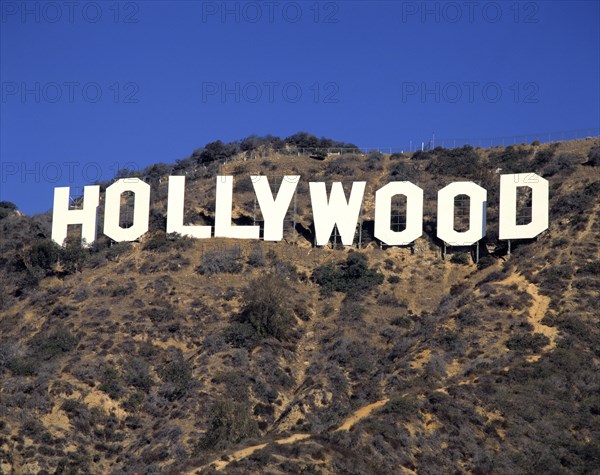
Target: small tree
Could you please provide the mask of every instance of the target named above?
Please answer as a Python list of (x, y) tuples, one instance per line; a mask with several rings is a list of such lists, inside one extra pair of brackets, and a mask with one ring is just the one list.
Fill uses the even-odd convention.
[(144, 359), (137, 357), (139, 358), (134, 358), (128, 361), (125, 366), (125, 379), (127, 383), (145, 392), (149, 392), (154, 382), (150, 372), (150, 366)]
[(195, 269), (199, 274), (209, 276), (214, 274), (227, 273), (235, 274), (239, 273), (243, 270), (242, 253), (240, 249), (236, 247), (230, 247), (232, 248), (223, 249), (209, 250), (202, 255), (201, 264)]
[(219, 140), (207, 144), (199, 155), (199, 163), (219, 162), (223, 162), (230, 158), (234, 155), (239, 152), (239, 146), (237, 143), (233, 142), (226, 144)]
[(468, 265), (470, 260), (468, 254), (464, 253), (455, 253), (457, 254), (453, 254), (450, 260), (451, 262), (455, 264)]
[(168, 399), (173, 400), (182, 396), (193, 385), (192, 364), (185, 360), (182, 353), (180, 351), (175, 358), (163, 366), (159, 372), (160, 378), (166, 383), (167, 387), (164, 392), (168, 397)]
[(221, 449), (226, 447), (231, 444), (236, 444), (247, 438), (258, 435), (259, 431), (256, 421), (251, 417), (248, 406), (242, 403), (237, 403), (229, 398), (217, 400), (212, 407), (212, 415), (209, 427), (199, 445), (201, 449)]
[(61, 251), (61, 248), (54, 242), (50, 240), (41, 240), (43, 241), (36, 242), (29, 250), (24, 257), (25, 264), (28, 266), (36, 267), (49, 272), (57, 262)]
[(14, 203), (7, 201), (0, 201), (0, 219), (2, 219), (8, 216), (15, 211), (16, 211), (17, 207)]
[(64, 271), (70, 274), (81, 271), (84, 263), (90, 255), (89, 249), (84, 247), (85, 242), (82, 244), (78, 238), (69, 237), (65, 241), (64, 246), (61, 250), (60, 255), (60, 261), (63, 267)]
[(57, 356), (72, 350), (77, 346), (78, 338), (74, 335), (64, 326), (59, 326), (49, 333), (39, 333), (31, 338), (30, 343), (32, 354), (38, 358), (44, 360), (49, 360)]
[(592, 148), (591, 148), (588, 154), (588, 160), (587, 164), (596, 167), (600, 167), (600, 146), (596, 146)]
[(355, 294), (368, 291), (375, 286), (381, 284), (384, 280), (384, 276), (375, 269), (368, 266), (368, 260), (366, 256), (357, 252), (350, 252), (344, 264), (327, 264), (317, 267), (313, 273), (313, 280), (320, 285), (323, 293), (327, 294), (336, 291)]
[(310, 157), (317, 160), (325, 160), (327, 157), (327, 152), (324, 150), (317, 150), (311, 154)]
[(273, 337), (281, 340), (288, 337), (292, 329), (294, 318), (290, 305), (291, 290), (288, 284), (279, 277), (273, 274), (268, 274), (261, 278), (253, 280), (244, 291), (241, 316), (242, 322), (247, 322), (251, 324), (259, 335), (265, 337)]

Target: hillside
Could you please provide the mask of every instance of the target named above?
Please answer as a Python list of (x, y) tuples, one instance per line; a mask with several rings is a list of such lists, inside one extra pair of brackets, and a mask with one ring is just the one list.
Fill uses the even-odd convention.
[[(50, 215), (24, 216), (7, 203), (0, 204), (0, 474), (180, 473), (417, 474), (464, 473), (482, 474), (598, 473), (600, 462), (600, 139), (483, 149), (466, 147), (405, 154), (360, 153), (353, 145), (333, 142), (311, 144), (341, 151), (325, 157), (299, 142), (255, 138), (250, 145), (213, 144), (174, 164), (159, 164), (136, 174), (152, 185), (151, 231), (140, 242), (112, 244), (103, 236), (88, 250), (71, 243), (62, 251), (50, 242)], [(167, 175), (186, 174), (186, 223), (212, 224), (216, 174), (236, 176), (234, 220), (241, 225), (258, 220), (249, 175), (269, 174), (276, 183), (285, 173), (303, 176), (297, 192), (295, 227), (287, 225), (283, 242), (273, 243), (213, 239), (200, 241), (165, 234)], [(308, 180), (340, 181), (367, 180), (360, 248), (313, 248)], [(536, 172), (550, 181), (550, 228), (534, 240), (507, 245), (497, 240), (499, 167), (503, 173)], [(487, 233), (476, 264), (474, 249), (449, 249), (444, 260), (435, 232), (436, 193), (444, 186), (458, 180), (474, 180), (488, 190)], [(391, 180), (411, 180), (425, 190), (425, 234), (411, 247), (381, 248), (372, 236), (373, 191)]]

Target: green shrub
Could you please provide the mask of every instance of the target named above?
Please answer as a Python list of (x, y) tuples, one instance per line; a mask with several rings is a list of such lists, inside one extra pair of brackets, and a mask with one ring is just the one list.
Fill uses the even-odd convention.
[(245, 322), (245, 323), (234, 321), (224, 330), (223, 335), (226, 342), (238, 348), (245, 348), (249, 349), (253, 348), (259, 344), (260, 338), (252, 324)]
[(76, 307), (69, 305), (59, 304), (54, 307), (54, 308), (50, 314), (51, 315), (62, 319), (71, 316), (77, 309)]
[(413, 181), (418, 180), (419, 176), (419, 172), (417, 168), (414, 163), (397, 162), (392, 165), (390, 169), (389, 174), (395, 181)]
[(127, 398), (122, 402), (122, 407), (129, 412), (137, 412), (142, 406), (145, 400), (145, 396), (143, 392), (134, 392)]
[(600, 260), (596, 260), (594, 261), (588, 262), (582, 265), (576, 272), (576, 274), (581, 275), (585, 275), (600, 276)]
[(150, 373), (150, 368), (147, 362), (141, 358), (137, 357), (131, 359), (124, 365), (125, 375), (125, 379), (127, 383), (147, 393), (151, 388), (154, 382)]
[(532, 166), (537, 169), (546, 166), (551, 163), (555, 155), (555, 148), (546, 148), (538, 151), (535, 155), (532, 162)]
[(330, 263), (319, 266), (313, 271), (312, 278), (315, 282), (321, 286), (321, 292), (327, 295), (335, 291), (349, 293), (354, 293), (365, 292), (382, 283), (384, 279), (383, 274), (379, 273), (376, 269), (368, 267), (368, 260), (365, 255), (357, 252), (352, 252), (348, 254), (345, 264), (334, 264)]
[(432, 158), (433, 156), (433, 152), (431, 151), (426, 151), (418, 150), (412, 154), (411, 159), (416, 160), (428, 160)]
[(265, 266), (265, 257), (261, 246), (254, 246), (250, 251), (248, 257), (248, 264), (254, 267), (261, 267)]
[(325, 160), (327, 157), (327, 152), (324, 150), (317, 150), (310, 154), (310, 158), (312, 158), (318, 160)]
[(38, 267), (30, 267), (25, 269), (25, 271), (22, 276), (18, 283), (19, 287), (24, 288), (32, 288), (37, 287), (42, 279), (46, 276), (46, 272), (42, 269)]
[(238, 402), (249, 402), (249, 390), (251, 383), (247, 373), (238, 369), (228, 370), (220, 372), (214, 377), (213, 381), (214, 383), (223, 385), (224, 391), (229, 397)]
[(9, 291), (6, 287), (4, 283), (0, 282), (0, 310), (2, 310), (5, 306), (8, 307), (8, 304), (11, 298)]
[(437, 379), (443, 377), (447, 375), (446, 368), (446, 363), (444, 359), (439, 355), (433, 355), (427, 362), (424, 366), (424, 371), (425, 377)]
[(407, 316), (403, 315), (399, 315), (401, 316), (394, 317), (390, 322), (391, 325), (398, 326), (402, 328), (407, 328), (405, 329), (411, 328), (412, 324), (412, 320)]
[(435, 175), (458, 176), (465, 178), (469, 178), (478, 177), (484, 168), (481, 159), (478, 153), (473, 147), (467, 145), (461, 148), (447, 149), (439, 147), (430, 152), (433, 157), (426, 170)]
[(45, 333), (39, 333), (32, 337), (29, 343), (33, 355), (42, 360), (48, 360), (70, 351), (76, 347), (78, 340), (78, 338), (74, 335), (64, 326), (59, 326), (51, 332)]
[(351, 176), (355, 173), (355, 169), (351, 164), (356, 161), (356, 158), (352, 156), (339, 158), (328, 162), (325, 171), (325, 175)]
[(136, 284), (133, 280), (122, 285), (116, 285), (108, 290), (111, 297), (121, 297), (133, 294), (138, 286)]
[(182, 250), (189, 249), (193, 243), (193, 239), (177, 234), (179, 233), (172, 233), (168, 234), (163, 231), (157, 231), (151, 235), (144, 241), (143, 250), (158, 252), (167, 252), (173, 250)]
[(435, 406), (440, 405), (446, 404), (445, 403), (450, 399), (449, 395), (441, 391), (433, 391), (428, 397), (428, 402)]
[(407, 417), (414, 414), (418, 408), (418, 404), (415, 399), (407, 396), (396, 396), (398, 397), (393, 397), (377, 412), (384, 414), (393, 414), (397, 416), (403, 417)]
[(317, 149), (340, 148), (347, 149), (344, 151), (355, 153), (359, 152), (359, 148), (352, 144), (337, 141), (327, 138), (319, 138), (306, 132), (299, 132), (287, 137), (283, 141), (284, 144), (290, 146), (295, 149)]
[(73, 399), (66, 399), (61, 406), (61, 409), (65, 411), (69, 417), (70, 421), (77, 432), (84, 434), (89, 434), (92, 429), (97, 434), (97, 425), (106, 423), (105, 415), (101, 409), (97, 407), (89, 407), (84, 402)]
[(105, 255), (107, 260), (113, 261), (117, 260), (120, 256), (128, 254), (131, 251), (132, 247), (130, 242), (119, 242), (121, 243), (116, 243), (106, 249), (106, 253)]
[(291, 290), (286, 282), (273, 274), (268, 274), (260, 278), (253, 280), (248, 287), (244, 290), (242, 303), (241, 322), (248, 322), (253, 326), (258, 335), (265, 337), (273, 337), (281, 340), (290, 336), (295, 321), (290, 301)]
[(206, 144), (204, 148), (200, 153), (198, 159), (199, 163), (220, 162), (224, 162), (239, 152), (239, 144), (232, 142), (226, 144), (219, 140)]
[(14, 376), (31, 376), (37, 374), (37, 368), (39, 364), (36, 360), (30, 357), (26, 356), (17, 356), (10, 359), (7, 366)]
[(477, 311), (475, 307), (472, 306), (462, 307), (457, 316), (457, 320), (461, 327), (468, 327), (477, 325), (480, 321), (481, 316), (479, 312)]
[(491, 256), (487, 255), (480, 258), (477, 264), (477, 266), (478, 270), (482, 270), (491, 266), (495, 264), (496, 260)]
[(407, 157), (408, 156), (401, 152), (397, 153), (392, 153), (389, 158), (391, 159), (389, 160), (397, 160), (407, 158)]
[(176, 308), (171, 304), (167, 302), (159, 302), (160, 306), (147, 308), (140, 313), (149, 319), (156, 324), (167, 323), (176, 321), (178, 317), (178, 313)]
[(17, 207), (14, 203), (6, 201), (0, 201), (0, 220), (5, 218), (14, 212), (17, 208)]
[(581, 190), (576, 190), (568, 194), (564, 195), (558, 200), (551, 204), (550, 215), (552, 219), (563, 219), (570, 216), (570, 225), (572, 229), (580, 229), (589, 219), (589, 209), (594, 206), (600, 193), (600, 181), (596, 181), (587, 185)]
[(206, 252), (202, 255), (200, 267), (199, 265), (196, 270), (199, 274), (208, 276), (221, 273), (225, 273), (236, 274), (242, 271), (243, 267), (241, 250), (237, 247), (233, 247), (225, 249), (211, 250)]
[(25, 257), (26, 264), (39, 268), (45, 271), (49, 271), (53, 269), (59, 258), (62, 249), (54, 241), (48, 240), (43, 240), (38, 242), (37, 242), (30, 248)]
[(85, 262), (90, 257), (90, 250), (84, 247), (79, 239), (75, 238), (67, 238), (65, 241), (64, 246), (61, 250), (60, 257), (60, 261), (65, 272), (71, 274), (81, 270)]
[(528, 333), (520, 333), (510, 337), (506, 344), (509, 349), (519, 353), (523, 353), (538, 352), (551, 341), (546, 336), (540, 333), (536, 333), (532, 334)]
[(600, 166), (600, 146), (596, 146), (591, 148), (588, 154), (588, 160), (587, 165), (598, 167)]
[(570, 153), (562, 153), (556, 157), (554, 157), (546, 164), (542, 170), (544, 177), (549, 177), (561, 172), (570, 172), (574, 170), (579, 163), (583, 162), (583, 158), (576, 154)]
[(168, 399), (172, 400), (181, 396), (191, 387), (193, 382), (192, 371), (192, 367), (191, 363), (185, 360), (182, 353), (178, 353), (176, 358), (166, 364), (160, 369), (159, 374), (164, 383), (168, 383), (171, 387), (167, 389)]
[(114, 366), (110, 365), (111, 366), (106, 367), (102, 374), (100, 378), (100, 382), (99, 389), (104, 392), (108, 394), (112, 399), (119, 399), (123, 394), (124, 390), (121, 384), (119, 372)]
[(502, 168), (502, 173), (523, 173), (529, 171), (530, 164), (530, 160), (533, 150), (532, 148), (525, 146), (519, 146), (511, 145), (500, 151), (490, 153), (490, 159), (492, 166)]
[(239, 403), (227, 398), (216, 400), (211, 409), (211, 418), (208, 429), (201, 440), (199, 446), (200, 449), (216, 450), (225, 448), (232, 444), (236, 444), (250, 437), (258, 436), (259, 432), (256, 421), (251, 417), (249, 407), (243, 403)]
[(467, 265), (470, 263), (470, 259), (468, 254), (464, 253), (456, 253), (454, 254), (453, 254), (450, 260), (453, 264)]
[(14, 203), (7, 201), (0, 201), (0, 208), (8, 209), (9, 210), (13, 211), (17, 209), (17, 207)]
[(91, 460), (89, 455), (76, 452), (70, 452), (69, 454), (64, 456), (60, 459), (54, 472), (57, 475), (67, 475), (83, 473), (91, 473), (91, 467), (90, 469)]

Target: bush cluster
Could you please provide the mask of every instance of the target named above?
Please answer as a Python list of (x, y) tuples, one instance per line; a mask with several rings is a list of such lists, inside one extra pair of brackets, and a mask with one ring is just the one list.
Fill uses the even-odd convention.
[(321, 286), (321, 291), (325, 294), (329, 294), (335, 291), (355, 294), (361, 292), (365, 292), (380, 284), (384, 281), (384, 276), (374, 268), (369, 268), (367, 255), (356, 252), (352, 252), (348, 254), (345, 264), (338, 264), (328, 263), (318, 267), (313, 271), (312, 278), (315, 282)]
[(183, 396), (193, 384), (192, 365), (190, 362), (185, 360), (182, 353), (178, 352), (175, 358), (164, 365), (159, 371), (159, 375), (163, 382), (165, 382), (167, 387), (163, 389), (162, 393), (166, 396), (168, 400), (173, 400)]
[(196, 270), (200, 274), (209, 276), (214, 274), (227, 273), (233, 274), (240, 273), (243, 269), (242, 253), (240, 248), (236, 247), (231, 247), (231, 248), (212, 250), (206, 252), (202, 255), (200, 267), (199, 265)]
[(5, 218), (15, 211), (16, 211), (17, 207), (14, 203), (6, 201), (0, 201), (0, 220)]
[(59, 355), (70, 351), (76, 347), (79, 338), (74, 335), (65, 327), (61, 325), (49, 332), (41, 332), (32, 337), (29, 344), (33, 354), (38, 358), (42, 360), (49, 360)]
[(199, 446), (199, 450), (215, 450), (222, 449), (259, 434), (257, 423), (251, 416), (249, 408), (246, 404), (236, 402), (228, 398), (224, 398), (216, 401), (211, 408), (211, 418), (208, 429), (200, 441)]
[(591, 148), (588, 154), (588, 161), (586, 164), (591, 166), (598, 167), (600, 166), (600, 146), (596, 146), (592, 148)]
[(242, 302), (241, 323), (249, 323), (260, 337), (271, 337), (281, 340), (289, 337), (293, 329), (293, 325), (295, 320), (291, 305), (291, 290), (287, 282), (282, 280), (276, 274), (269, 274), (255, 280), (244, 290)]
[(242, 152), (248, 153), (261, 148), (265, 148), (284, 153), (293, 152), (300, 150), (312, 151), (314, 158), (323, 159), (327, 156), (325, 149), (339, 148), (354, 153), (358, 153), (359, 149), (353, 144), (337, 141), (323, 137), (319, 138), (306, 132), (299, 132), (283, 139), (270, 135), (261, 137), (254, 135), (245, 138), (240, 141), (236, 141), (225, 143), (219, 140), (207, 144), (202, 148), (197, 150), (193, 153), (192, 158), (196, 159), (198, 163), (205, 164), (215, 162), (223, 163)]
[(447, 149), (440, 147), (436, 147), (431, 153), (432, 159), (427, 167), (427, 171), (433, 174), (448, 176), (457, 176), (465, 178), (471, 178), (479, 175), (483, 167), (481, 158), (476, 150), (471, 145), (465, 145), (464, 147), (451, 149)]
[(173, 250), (182, 250), (189, 249), (193, 244), (193, 239), (174, 233), (170, 233), (168, 234), (163, 231), (157, 231), (148, 237), (145, 241), (143, 246), (143, 250), (159, 252), (165, 252)]
[(534, 353), (540, 350), (550, 342), (546, 336), (540, 333), (536, 333), (532, 334), (528, 333), (519, 333), (510, 337), (507, 342), (506, 345), (509, 349), (519, 353)]
[(454, 253), (450, 259), (451, 262), (455, 264), (466, 265), (470, 264), (470, 259), (468, 254), (466, 253)]
[(531, 157), (534, 150), (528, 146), (522, 146), (510, 145), (502, 150), (490, 153), (490, 159), (492, 166), (497, 167), (502, 169), (502, 173), (521, 173), (528, 172), (531, 165)]

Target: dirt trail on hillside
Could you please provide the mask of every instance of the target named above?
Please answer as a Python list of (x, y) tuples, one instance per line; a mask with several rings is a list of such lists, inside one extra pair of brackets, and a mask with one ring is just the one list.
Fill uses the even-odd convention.
[[(267, 443), (257, 445), (248, 447), (237, 451), (229, 455), (229, 459), (226, 461), (220, 459), (212, 462), (208, 465), (214, 465), (216, 470), (221, 470), (226, 467), (229, 463), (247, 458), (255, 452), (264, 448), (269, 444)], [(292, 436), (274, 441), (277, 444), (288, 444), (311, 437), (311, 434), (294, 434)], [(193, 471), (188, 473), (193, 473)]]
[(345, 430), (347, 431), (359, 421), (364, 418), (370, 415), (372, 411), (382, 406), (387, 403), (389, 399), (384, 399), (363, 407), (354, 412), (351, 416), (347, 418), (341, 426), (336, 429), (336, 431)]
[[(534, 327), (534, 332), (543, 334), (549, 339), (549, 343), (541, 350), (545, 351), (549, 351), (555, 348), (558, 335), (558, 330), (556, 327), (552, 327), (542, 324), (541, 321), (544, 317), (550, 302), (550, 298), (539, 294), (537, 286), (531, 283), (529, 283), (527, 287), (527, 292), (534, 298), (534, 303), (530, 309), (530, 316), (528, 320)], [(542, 356), (538, 354), (539, 355), (532, 355), (527, 357), (527, 361), (531, 362), (539, 360)]]
[[(533, 298), (533, 302), (529, 309), (528, 322), (534, 327), (532, 332), (544, 334), (549, 339), (549, 343), (541, 351), (549, 351), (555, 348), (558, 335), (558, 328), (545, 325), (540, 321), (544, 318), (550, 302), (550, 298), (546, 296), (540, 295), (536, 285), (527, 281), (521, 274), (514, 273), (509, 278), (502, 282), (509, 285), (514, 283), (518, 285), (520, 289), (525, 291)], [(526, 357), (529, 362), (536, 361), (542, 356), (538, 354)]]
[[(229, 463), (241, 460), (251, 455), (255, 452), (264, 448), (270, 443), (281, 444), (289, 444), (294, 442), (312, 437), (314, 434), (301, 433), (267, 443), (260, 444), (244, 448), (234, 452), (228, 455), (228, 460), (217, 459), (204, 466), (199, 469), (195, 469), (187, 472), (187, 475), (193, 475), (196, 471), (213, 465), (215, 469), (220, 471), (226, 467)], [(387, 398), (362, 407), (357, 410), (344, 420), (344, 421), (335, 431), (349, 430), (358, 422), (372, 413), (376, 409), (386, 404), (390, 400)]]

